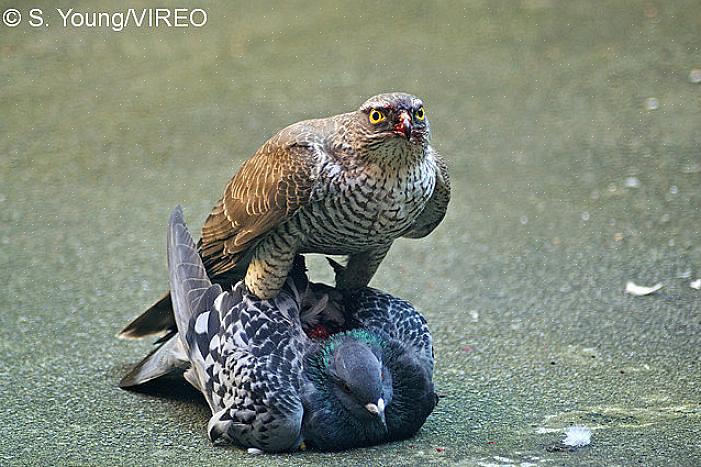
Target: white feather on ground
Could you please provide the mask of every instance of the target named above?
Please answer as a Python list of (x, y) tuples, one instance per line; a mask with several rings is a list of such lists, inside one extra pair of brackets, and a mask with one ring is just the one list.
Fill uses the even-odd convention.
[(625, 292), (632, 295), (637, 296), (643, 296), (648, 295), (654, 293), (658, 291), (664, 287), (662, 283), (659, 283), (655, 285), (650, 287), (642, 286), (638, 285), (631, 281), (628, 281), (626, 285)]
[(574, 447), (581, 447), (589, 445), (591, 443), (591, 439), (592, 433), (590, 429), (582, 426), (571, 426), (564, 433), (565, 437), (562, 442), (562, 444), (567, 446)]
[(696, 279), (689, 284), (692, 289), (699, 290), (701, 289), (701, 279)]

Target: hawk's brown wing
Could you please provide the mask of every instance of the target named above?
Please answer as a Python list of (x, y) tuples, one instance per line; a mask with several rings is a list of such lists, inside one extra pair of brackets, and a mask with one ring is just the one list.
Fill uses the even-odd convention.
[(441, 156), (434, 152), (437, 164), (436, 177), (436, 183), (433, 194), (427, 203), (424, 209), (403, 237), (408, 238), (421, 238), (427, 236), (438, 226), (445, 216), (451, 193), (450, 180), (447, 166)]
[(310, 200), (314, 182), (313, 170), (317, 148), (314, 141), (305, 140), (298, 135), (302, 134), (309, 140), (310, 131), (295, 131), (288, 128), (264, 144), (250, 159), (245, 162), (226, 188), (224, 194), (205, 222), (199, 244), (199, 250), (208, 273), (212, 276), (224, 274), (239, 266), (246, 267), (245, 258), (255, 244), (269, 231), (288, 220), (295, 212)]
[[(258, 240), (270, 230), (289, 219), (297, 210), (309, 201), (314, 183), (313, 170), (318, 146), (315, 139), (320, 129), (311, 122), (301, 122), (285, 129), (265, 144), (245, 163), (227, 186), (223, 195), (205, 222), (198, 247), (209, 276), (213, 282), (223, 282), (226, 286), (245, 275), (249, 252)], [(119, 336), (127, 338), (136, 338), (154, 334), (166, 334), (166, 338), (177, 331), (169, 292), (163, 297), (123, 329)]]

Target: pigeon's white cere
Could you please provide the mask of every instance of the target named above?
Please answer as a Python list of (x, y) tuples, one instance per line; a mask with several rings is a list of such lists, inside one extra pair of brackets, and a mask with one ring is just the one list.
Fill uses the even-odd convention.
[(365, 408), (371, 413), (376, 415), (380, 413), (380, 409), (379, 408), (376, 404), (370, 403), (369, 403), (365, 405)]
[(565, 438), (562, 442), (563, 445), (574, 447), (582, 447), (590, 444), (592, 434), (591, 430), (585, 427), (581, 426), (572, 426), (567, 429), (565, 433)]
[(384, 412), (385, 407), (385, 403), (383, 399), (381, 397), (378, 401), (377, 406), (380, 413)]

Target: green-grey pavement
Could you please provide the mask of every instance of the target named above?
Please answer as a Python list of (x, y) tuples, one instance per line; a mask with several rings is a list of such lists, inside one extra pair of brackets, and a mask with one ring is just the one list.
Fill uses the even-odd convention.
[[(26, 20), (28, 7), (43, 8), (48, 27), (0, 27), (0, 427), (0, 465), (323, 465), (357, 464), (382, 465), (698, 465), (701, 460), (701, 294), (689, 284), (701, 276), (701, 87), (691, 75), (701, 67), (701, 10), (697, 1), (523, 1), (275, 3), (178, 2), (179, 6), (208, 10), (206, 27), (182, 29), (127, 28), (123, 31), (62, 27), (55, 6), (101, 12), (163, 5), (135, 0), (128, 2), (18, 2)], [(260, 457), (235, 448), (211, 447), (206, 437), (207, 408), (181, 384), (167, 398), (118, 390), (118, 378), (152, 347), (150, 342), (116, 340), (115, 333), (165, 289), (165, 226), (170, 210), (180, 202), (195, 233), (236, 168), (275, 130), (298, 120), (352, 110), (368, 96), (387, 90), (409, 91), (424, 98), (436, 146), (450, 163), (454, 196), (445, 222), (427, 239), (397, 241), (371, 284), (412, 301), (426, 315), (434, 335), (437, 364), (434, 377), (442, 400), (417, 437), (404, 442), (334, 454), (308, 452)], [(592, 445), (573, 452), (551, 449), (571, 424), (592, 428)], [(661, 282), (665, 288), (647, 297), (624, 294), (626, 281), (648, 286)], [(313, 278), (328, 281), (331, 273), (320, 258), (313, 259)]]

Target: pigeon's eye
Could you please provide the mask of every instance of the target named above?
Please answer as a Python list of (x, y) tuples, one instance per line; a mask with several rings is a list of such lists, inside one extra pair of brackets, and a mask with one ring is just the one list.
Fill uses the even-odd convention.
[(346, 393), (350, 394), (352, 392), (350, 387), (347, 383), (343, 382), (341, 386), (342, 390)]
[(421, 107), (415, 111), (415, 118), (419, 121), (423, 121), (425, 118), (425, 112), (423, 106)]
[(369, 119), (370, 123), (374, 124), (378, 124), (383, 121), (387, 119), (384, 113), (376, 109), (372, 109), (369, 114)]

